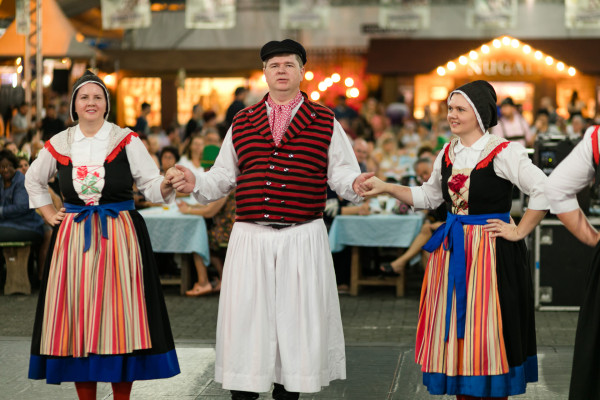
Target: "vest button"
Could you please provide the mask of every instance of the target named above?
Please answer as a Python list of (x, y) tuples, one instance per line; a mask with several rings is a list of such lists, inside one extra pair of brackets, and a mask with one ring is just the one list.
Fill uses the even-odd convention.
[(284, 172), (288, 172), (289, 170), (289, 168), (284, 168)]
[(266, 183), (267, 186), (270, 186), (271, 184), (270, 180), (269, 182), (268, 180)]
[(281, 204), (285, 204), (285, 200), (281, 200)]
[(281, 187), (284, 188), (286, 187), (286, 184), (282, 184)]
[(264, 200), (268, 202), (269, 200), (270, 202), (270, 198), (269, 197), (265, 197), (265, 199)]
[(272, 170), (275, 168), (274, 165), (270, 165), (269, 168)]
[(269, 218), (269, 214), (265, 214), (264, 217), (265, 218)]
[(289, 157), (290, 158), (294, 158), (294, 155), (293, 154), (289, 154), (288, 158)]
[(278, 152), (275, 152), (274, 155), (277, 156), (278, 154)]
[(250, 109), (249, 108), (248, 113), (252, 114), (250, 113), (253, 113), (253, 109)]
[(280, 217), (280, 220), (284, 220), (284, 217)]
[(311, 117), (314, 118), (316, 117), (316, 114), (315, 113), (311, 113)]

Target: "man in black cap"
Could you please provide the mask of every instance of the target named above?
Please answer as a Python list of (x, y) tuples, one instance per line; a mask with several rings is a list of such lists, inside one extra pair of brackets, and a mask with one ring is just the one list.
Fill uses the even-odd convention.
[(519, 112), (516, 105), (511, 97), (506, 97), (500, 104), (500, 117), (496, 126), (491, 128), (490, 133), (505, 138), (510, 141), (515, 141), (525, 146), (532, 145), (535, 138), (535, 135), (530, 131), (528, 123)]
[(219, 199), (236, 188), (236, 222), (232, 231), (224, 267), (217, 328), (215, 379), (232, 392), (232, 399), (258, 399), (259, 393), (269, 391), (274, 382), (273, 398), (277, 400), (298, 399), (299, 392), (318, 392), (332, 380), (345, 378), (345, 350), (335, 275), (323, 217), (327, 184), (341, 196), (353, 202), (362, 200), (356, 193), (360, 184), (373, 174), (361, 174), (349, 140), (331, 110), (309, 100), (299, 87), (303, 78), (306, 53), (302, 45), (290, 39), (265, 43), (260, 53), (269, 93), (259, 102), (237, 113), (222, 145), (218, 158), (210, 171), (196, 176), (184, 167), (184, 179), (174, 178), (173, 183), (179, 191), (190, 193), (202, 204)]

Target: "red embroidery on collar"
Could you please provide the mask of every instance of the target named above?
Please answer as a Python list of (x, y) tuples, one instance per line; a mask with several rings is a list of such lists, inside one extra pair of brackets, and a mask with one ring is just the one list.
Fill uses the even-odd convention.
[(493, 159), (496, 155), (500, 153), (503, 149), (507, 147), (510, 142), (506, 141), (501, 143), (497, 146), (497, 147), (493, 149), (487, 157), (479, 162), (476, 167), (475, 169), (481, 169), (487, 167), (488, 165)]
[(106, 163), (109, 163), (115, 159), (116, 157), (126, 145), (130, 143), (133, 136), (138, 137), (140, 136), (138, 134), (134, 132), (130, 132), (113, 150), (108, 156), (106, 159)]
[(51, 154), (56, 160), (59, 164), (64, 165), (68, 165), (71, 160), (70, 159), (70, 158), (57, 152), (55, 148), (52, 145), (50, 141), (46, 141), (44, 145), (44, 146)]
[(449, 144), (445, 149), (445, 157), (444, 157), (446, 164), (447, 167), (449, 167), (452, 163), (449, 156), (449, 150), (451, 146)]

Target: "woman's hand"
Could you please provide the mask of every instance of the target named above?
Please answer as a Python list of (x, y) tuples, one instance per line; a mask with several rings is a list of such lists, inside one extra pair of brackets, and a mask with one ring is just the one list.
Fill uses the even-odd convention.
[(173, 174), (171, 181), (172, 187), (178, 191), (178, 192), (187, 194), (192, 193), (195, 187), (196, 182), (196, 178), (193, 172), (187, 168), (177, 164), (174, 168), (176, 168), (180, 174)]
[(522, 238), (518, 231), (517, 226), (511, 216), (510, 223), (506, 223), (499, 219), (491, 219), (487, 220), (488, 224), (484, 225), (484, 229), (490, 233), (490, 237), (500, 237), (513, 242), (517, 241), (522, 239)]
[(179, 177), (183, 177), (184, 173), (178, 169), (174, 167), (170, 167), (165, 174), (165, 180), (168, 184), (172, 186), (173, 180), (174, 178)]
[(380, 179), (374, 176), (364, 182), (360, 184), (361, 196), (365, 197), (369, 197), (377, 195), (383, 193), (387, 193), (386, 189), (388, 184), (384, 182)]
[(191, 207), (184, 201), (176, 201), (177, 206), (179, 210), (182, 214), (187, 214), (189, 211)]
[(53, 227), (61, 223), (64, 219), (66, 215), (66, 209), (64, 208), (60, 208), (60, 210), (55, 213), (48, 218), (47, 218), (46, 222)]
[(370, 215), (370, 210), (369, 203), (370, 202), (366, 201), (361, 205), (359, 206), (358, 211), (358, 215)]
[(366, 181), (374, 175), (374, 173), (372, 173), (366, 172), (368, 173), (363, 173), (358, 176), (354, 181), (352, 185), (352, 190), (353, 188), (354, 192), (360, 196), (363, 196), (361, 188), (365, 181)]

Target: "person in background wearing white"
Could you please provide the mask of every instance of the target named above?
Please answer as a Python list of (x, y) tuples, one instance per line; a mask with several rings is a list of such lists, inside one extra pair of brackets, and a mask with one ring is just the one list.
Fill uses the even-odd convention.
[[(598, 288), (600, 284), (600, 235), (597, 230), (586, 217), (577, 200), (577, 193), (594, 181), (600, 179), (598, 164), (600, 159), (600, 153), (598, 135), (598, 126), (589, 127), (581, 141), (561, 163), (552, 171), (545, 188), (546, 195), (550, 203), (550, 209), (573, 235), (584, 244), (595, 248), (594, 255), (585, 280), (585, 290), (577, 326), (569, 395), (569, 400), (583, 400), (600, 398), (600, 383), (597, 364), (600, 357), (600, 292)], [(572, 122), (579, 116), (573, 115)]]

